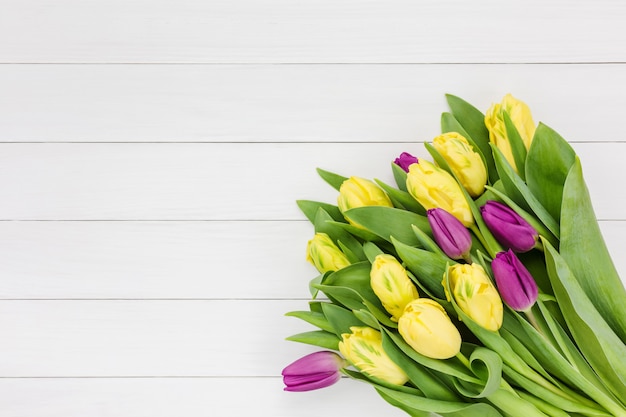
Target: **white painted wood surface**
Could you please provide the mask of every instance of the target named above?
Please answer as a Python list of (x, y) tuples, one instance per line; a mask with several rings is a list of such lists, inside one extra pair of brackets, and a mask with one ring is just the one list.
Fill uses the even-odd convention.
[(98, 417), (233, 416), (304, 417), (318, 415), (402, 416), (363, 384), (347, 380), (325, 390), (303, 394), (283, 393), (279, 372), (286, 364), (315, 348), (284, 341), (285, 337), (311, 327), (283, 313), (306, 308), (313, 268), (304, 261), (304, 248), (312, 230), (293, 201), (300, 198), (333, 202), (337, 195), (316, 176), (315, 167), (391, 181), (389, 162), (404, 149), (425, 157), (422, 144), (438, 133), (445, 92), (459, 95), (484, 110), (508, 91), (529, 103), (537, 120), (549, 124), (569, 140), (580, 155), (602, 230), (620, 273), (626, 276), (626, 195), (620, 186), (626, 182), (626, 138), (620, 126), (626, 107), (625, 3), (619, 1), (531, 2), (473, 1), (241, 1), (160, 0), (154, 1), (0, 0), (0, 359), (0, 414), (4, 417), (94, 416)]

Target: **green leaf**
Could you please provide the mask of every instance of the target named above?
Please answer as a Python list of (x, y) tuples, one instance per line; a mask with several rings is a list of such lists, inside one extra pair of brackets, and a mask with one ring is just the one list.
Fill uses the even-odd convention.
[(393, 203), (396, 208), (405, 209), (414, 212), (418, 214), (425, 215), (426, 211), (408, 192), (396, 189), (377, 179), (375, 181), (387, 194)]
[(472, 105), (460, 98), (450, 94), (446, 94), (447, 101), (453, 115), (458, 122), (468, 134), (476, 145), (480, 152), (485, 158), (487, 168), (491, 184), (495, 183), (498, 178), (490, 146), (489, 133), (484, 121), (486, 116), (479, 110)]
[(335, 329), (331, 326), (326, 318), (323, 314), (317, 312), (305, 311), (294, 311), (284, 314), (287, 316), (294, 317), (298, 318), (315, 326), (321, 329), (332, 333)]
[(342, 334), (351, 333), (350, 327), (360, 327), (365, 324), (357, 318), (352, 312), (352, 311), (330, 303), (322, 303), (322, 309), (327, 320), (330, 325), (334, 329), (334, 333), (340, 338)]
[(301, 333), (287, 337), (286, 340), (313, 345), (328, 349), (334, 350), (338, 350), (338, 344), (340, 340), (335, 334), (320, 330), (316, 331), (313, 331)]
[(361, 245), (358, 240), (335, 222), (334, 222), (332, 218), (324, 209), (319, 207), (314, 222), (315, 233), (325, 233), (335, 242), (340, 242), (349, 249), (352, 255), (359, 259), (365, 260), (365, 256)]
[(394, 208), (379, 206), (370, 206), (351, 209), (344, 213), (347, 217), (371, 232), (387, 241), (391, 242), (391, 236), (409, 245), (418, 245), (419, 242), (412, 230), (412, 225), (416, 226), (427, 233), (432, 234), (427, 218), (418, 214), (403, 210)]
[(341, 269), (327, 276), (328, 277), (321, 283), (326, 286), (335, 286), (348, 288), (354, 291), (359, 295), (360, 299), (364, 299), (376, 305), (380, 305), (379, 300), (371, 288), (370, 281), (370, 275), (371, 265), (367, 260)]
[(546, 261), (548, 272), (555, 295), (562, 310), (569, 329), (580, 350), (595, 371), (617, 398), (626, 398), (626, 347), (607, 323), (575, 276), (563, 257), (546, 241), (544, 242)]
[(412, 272), (427, 289), (432, 294), (438, 298), (445, 298), (445, 294), (444, 289), (441, 283), (448, 264), (455, 263), (445, 256), (407, 245), (395, 239), (391, 239), (399, 256), (405, 264), (407, 269)]
[(308, 200), (297, 200), (296, 202), (301, 211), (302, 211), (312, 224), (315, 222), (315, 217), (317, 213), (319, 208), (323, 209), (324, 211), (328, 213), (333, 220), (340, 222), (345, 222), (344, 218), (337, 206), (321, 202), (312, 201)]
[(399, 189), (406, 192), (407, 190), (406, 183), (407, 177), (407, 173), (398, 165), (393, 162), (391, 164), (392, 168), (392, 172), (394, 177), (394, 179)]
[(554, 130), (544, 124), (540, 123), (537, 128), (527, 156), (526, 165), (526, 180), (528, 187), (554, 219), (560, 221), (563, 189), (567, 176), (576, 158), (576, 154), (570, 145)]
[(525, 163), (527, 154), (527, 150), (523, 140), (509, 115), (507, 111), (503, 111), (503, 117), (507, 133), (507, 138), (509, 142), (517, 172), (521, 179), (525, 181)]
[(378, 246), (371, 242), (366, 242), (363, 246), (364, 251), (366, 255), (368, 261), (372, 264), (374, 263), (376, 257), (381, 254), (385, 254), (384, 253)]
[(369, 231), (361, 228), (359, 228), (350, 224), (341, 222), (326, 221), (336, 227), (340, 228), (351, 234), (353, 236), (357, 238), (361, 239), (365, 241), (383, 241), (383, 239)]
[(597, 222), (587, 187), (583, 178), (580, 160), (576, 158), (564, 185), (561, 219), (562, 234), (560, 244), (560, 252), (564, 260), (575, 273), (575, 277), (585, 293), (609, 325), (622, 341), (622, 346), (626, 341), (626, 291), (614, 265), (603, 238)]
[(344, 181), (349, 178), (318, 168), (317, 167), (317, 171), (321, 178), (338, 191)]
[[(380, 386), (374, 386), (380, 395), (391, 404), (401, 408), (412, 416), (428, 416), (433, 414), (422, 414), (425, 413), (435, 413), (444, 417), (503, 417), (494, 407), (484, 403), (471, 403), (431, 399), (413, 395)], [(534, 417), (539, 414), (519, 414), (530, 417)]]
[(532, 211), (552, 234), (558, 238), (559, 236), (559, 225), (532, 193), (522, 179), (514, 171), (499, 149), (494, 146), (493, 153), (499, 175), (507, 194), (513, 201), (523, 209), (527, 211)]
[(435, 399), (451, 401), (458, 401), (459, 397), (452, 391), (436, 376), (435, 372), (428, 369), (420, 365), (408, 357), (393, 341), (390, 337), (387, 332), (382, 332), (383, 344), (383, 348), (391, 360), (407, 373), (409, 379), (419, 390), (423, 392), (426, 397)]

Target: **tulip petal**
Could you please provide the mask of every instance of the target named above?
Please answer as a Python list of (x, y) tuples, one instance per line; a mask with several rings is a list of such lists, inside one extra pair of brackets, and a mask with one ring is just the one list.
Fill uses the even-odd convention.
[(283, 390), (293, 392), (302, 392), (324, 388), (334, 384), (339, 381), (341, 377), (339, 373), (335, 372), (334, 373), (316, 374), (315, 378), (297, 377), (287, 377), (283, 379), (286, 386)]

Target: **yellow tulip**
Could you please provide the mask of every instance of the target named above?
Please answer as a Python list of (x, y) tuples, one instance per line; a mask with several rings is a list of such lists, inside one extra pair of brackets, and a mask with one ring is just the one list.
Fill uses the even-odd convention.
[(433, 300), (424, 298), (414, 300), (406, 306), (404, 314), (400, 318), (398, 324), (399, 333), (408, 344), (417, 352), (425, 356), (436, 359), (448, 359), (458, 354), (461, 346), (461, 337), (459, 332), (452, 322), (442, 306)]
[(408, 377), (404, 371), (394, 362), (389, 357), (384, 350), (382, 344), (382, 337), (380, 332), (369, 327), (350, 327), (351, 333), (342, 334), (342, 341), (339, 342), (339, 350), (344, 357), (354, 366), (362, 372), (370, 376), (395, 385), (403, 385), (408, 381)]
[(322, 274), (328, 271), (336, 271), (350, 265), (350, 263), (345, 254), (338, 248), (330, 237), (324, 233), (316, 233), (312, 239), (308, 241), (307, 248), (307, 261), (311, 262), (318, 270)]
[[(350, 209), (367, 206), (380, 206), (393, 207), (393, 204), (385, 192), (372, 181), (358, 177), (353, 176), (343, 182), (340, 187), (338, 199), (338, 207), (342, 213)], [(348, 220), (351, 224), (358, 227), (362, 227), (349, 219)]]
[(420, 160), (419, 163), (412, 164), (409, 168), (406, 185), (409, 193), (426, 209), (442, 208), (456, 217), (464, 226), (469, 227), (474, 224), (472, 212), (460, 186), (452, 176), (446, 171), (425, 160)]
[(386, 254), (379, 254), (375, 259), (370, 271), (370, 283), (374, 292), (380, 300), (383, 306), (392, 316), (392, 320), (397, 321), (403, 312), (406, 305), (410, 302), (418, 297), (417, 289), (410, 279), (405, 268), (398, 261), (394, 256)]
[(451, 294), (446, 290), (446, 295), (449, 301), (452, 295), (460, 309), (479, 325), (488, 330), (496, 331), (501, 327), (503, 318), (503, 306), (500, 295), (482, 267), (476, 263), (471, 264), (456, 264), (448, 268), (448, 277)]
[(518, 172), (513, 156), (511, 147), (506, 130), (503, 113), (507, 112), (520, 135), (526, 148), (529, 149), (536, 127), (529, 107), (523, 102), (515, 98), (511, 94), (507, 94), (500, 103), (493, 104), (486, 113), (485, 120), (485, 124), (489, 132), (490, 140), (502, 153), (511, 166)]
[(447, 162), (450, 168), (455, 174), (463, 186), (472, 197), (477, 197), (483, 193), (485, 185), (487, 182), (487, 172), (481, 156), (474, 150), (465, 137), (455, 132), (450, 132), (439, 136), (433, 140), (433, 146)]

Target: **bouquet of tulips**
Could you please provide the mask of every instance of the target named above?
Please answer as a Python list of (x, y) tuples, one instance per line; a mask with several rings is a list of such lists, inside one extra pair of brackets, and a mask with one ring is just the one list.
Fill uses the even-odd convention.
[(484, 113), (458, 97), (447, 95), (450, 112), (443, 113), (441, 123), (443, 134), (424, 144), (433, 162), (404, 153), (391, 164), (395, 186), (376, 180), (343, 176), (319, 169), (320, 176), (338, 191), (337, 205), (309, 200), (297, 201), (300, 208), (316, 230), (307, 247), (307, 258), (320, 272), (310, 283), (312, 298), (306, 310), (287, 313), (319, 328), (287, 338), (325, 349), (296, 360), (282, 371), (287, 391), (305, 391), (330, 386), (344, 375), (371, 384), (384, 400), (414, 416), (569, 416), (626, 416), (626, 292), (601, 235), (576, 153), (560, 135), (544, 124), (535, 125), (527, 104), (508, 95)]

